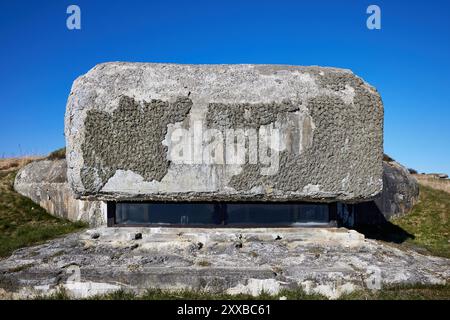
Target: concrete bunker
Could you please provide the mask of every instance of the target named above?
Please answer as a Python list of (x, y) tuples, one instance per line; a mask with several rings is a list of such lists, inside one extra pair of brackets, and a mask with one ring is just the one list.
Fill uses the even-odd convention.
[(375, 89), (348, 70), (332, 68), (268, 65), (192, 65), (137, 63), (105, 63), (97, 66), (74, 82), (68, 101), (65, 120), (68, 183), (77, 199), (105, 202), (105, 220), (109, 226), (146, 225), (171, 226), (267, 226), (334, 225), (351, 220), (353, 205), (374, 199), (382, 190), (383, 124), (383, 108), (380, 96)]

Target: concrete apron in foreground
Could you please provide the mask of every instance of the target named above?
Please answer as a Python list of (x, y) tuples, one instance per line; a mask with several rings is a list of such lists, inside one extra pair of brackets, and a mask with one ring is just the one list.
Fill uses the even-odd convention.
[(41, 245), (18, 250), (10, 257), (0, 261), (0, 298), (26, 298), (54, 293), (63, 287), (69, 295), (78, 298), (111, 292), (121, 289), (129, 290), (139, 294), (150, 288), (158, 288), (170, 290), (186, 289), (235, 294), (242, 293), (257, 295), (263, 291), (274, 295), (284, 288), (290, 289), (301, 288), (308, 293), (319, 293), (331, 298), (337, 298), (341, 295), (355, 290), (370, 289), (376, 290), (390, 284), (444, 284), (450, 277), (450, 259), (427, 256), (408, 250), (400, 249), (388, 244), (365, 239), (363, 235), (346, 229), (301, 228), (217, 229), (162, 228), (97, 228), (56, 239)]

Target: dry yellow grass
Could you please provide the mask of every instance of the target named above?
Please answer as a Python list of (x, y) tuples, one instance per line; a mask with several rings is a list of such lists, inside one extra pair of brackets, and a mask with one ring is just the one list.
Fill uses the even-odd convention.
[(414, 177), (423, 185), (436, 189), (444, 191), (448, 193), (450, 193), (450, 179), (440, 179), (432, 176), (421, 174), (415, 174)]
[(0, 158), (0, 170), (5, 171), (17, 170), (29, 163), (36, 160), (44, 158), (41, 156), (26, 156), (28, 157), (12, 158)]

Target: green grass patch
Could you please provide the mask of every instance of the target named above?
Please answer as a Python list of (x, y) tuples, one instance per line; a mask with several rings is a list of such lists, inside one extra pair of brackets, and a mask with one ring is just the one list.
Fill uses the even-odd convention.
[(13, 186), (16, 171), (0, 171), (0, 257), (4, 257), (9, 255), (15, 250), (19, 248), (36, 244), (69, 233), (79, 230), (87, 226), (83, 223), (79, 222), (75, 223), (55, 217), (49, 214), (42, 208), (27, 198), (14, 191)]
[[(94, 296), (86, 300), (278, 300), (282, 298), (289, 300), (328, 300), (325, 296), (318, 294), (307, 294), (300, 288), (293, 290), (281, 290), (279, 294), (273, 295), (265, 293), (255, 296), (244, 294), (233, 295), (222, 293), (212, 293), (201, 291), (186, 290), (170, 291), (158, 289), (149, 289), (142, 295), (137, 295), (131, 292), (124, 290), (120, 290), (107, 294)], [(438, 300), (446, 300), (450, 299), (450, 285), (404, 285), (402, 286), (396, 286), (386, 287), (376, 291), (364, 290), (366, 291), (357, 291), (341, 296), (338, 300)], [(39, 296), (35, 299), (60, 300), (67, 300), (71, 299), (65, 290), (62, 289), (51, 295), (47, 296)]]
[(344, 295), (339, 298), (342, 300), (450, 300), (450, 284), (445, 285), (407, 285), (386, 287), (378, 291), (356, 291), (350, 294)]
[[(316, 294), (306, 294), (302, 289), (292, 290), (282, 290), (277, 296), (262, 292), (258, 296), (254, 296), (247, 294), (240, 294), (234, 295), (223, 293), (213, 293), (204, 291), (184, 290), (173, 290), (151, 289), (147, 289), (143, 295), (137, 295), (132, 292), (124, 290), (120, 290), (107, 294), (94, 296), (87, 299), (88, 300), (279, 300), (282, 296), (290, 300), (298, 300), (327, 299), (324, 296)], [(62, 289), (57, 292), (48, 296), (41, 296), (35, 298), (37, 299), (66, 300), (71, 299), (64, 289)]]
[(420, 194), (418, 203), (413, 208), (411, 212), (401, 217), (392, 219), (391, 222), (414, 236), (409, 238), (404, 243), (408, 245), (419, 246), (425, 248), (430, 254), (450, 258), (450, 246), (449, 239), (450, 226), (448, 217), (450, 210), (450, 194), (447, 192), (420, 185)]
[(48, 160), (54, 160), (61, 159), (65, 159), (66, 155), (66, 148), (64, 147), (59, 149), (58, 149), (50, 153), (47, 157)]
[(357, 226), (356, 230), (362, 233), (368, 238), (375, 239), (391, 243), (401, 249), (406, 248), (415, 250), (423, 254), (426, 254), (450, 258), (450, 237), (449, 239), (450, 225), (448, 219), (448, 215), (450, 211), (450, 194), (444, 191), (425, 186), (420, 183), (420, 192), (419, 199), (410, 212), (401, 216), (392, 219), (384, 224), (374, 225)]
[(211, 266), (211, 263), (209, 261), (203, 260), (201, 262), (200, 260), (197, 264), (198, 266), (205, 267)]

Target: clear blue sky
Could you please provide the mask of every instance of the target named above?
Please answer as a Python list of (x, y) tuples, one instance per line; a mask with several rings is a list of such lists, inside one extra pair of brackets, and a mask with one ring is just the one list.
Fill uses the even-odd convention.
[[(450, 173), (450, 1), (363, 1), (359, 0), (325, 1), (236, 1), (232, 0), (184, 1), (80, 1), (48, 1), (0, 0), (0, 157), (27, 154), (43, 154), (64, 145), (63, 122), (66, 101), (73, 80), (98, 63), (109, 61), (173, 62), (178, 63), (256, 63), (333, 66), (351, 69), (377, 88), (381, 94), (385, 105), (385, 152), (404, 164), (420, 171), (436, 171)], [(366, 7), (371, 4), (380, 5), (382, 13), (382, 30), (371, 30), (366, 29)], [(75, 3), (81, 7), (81, 30), (70, 31), (66, 27), (66, 7)]]

